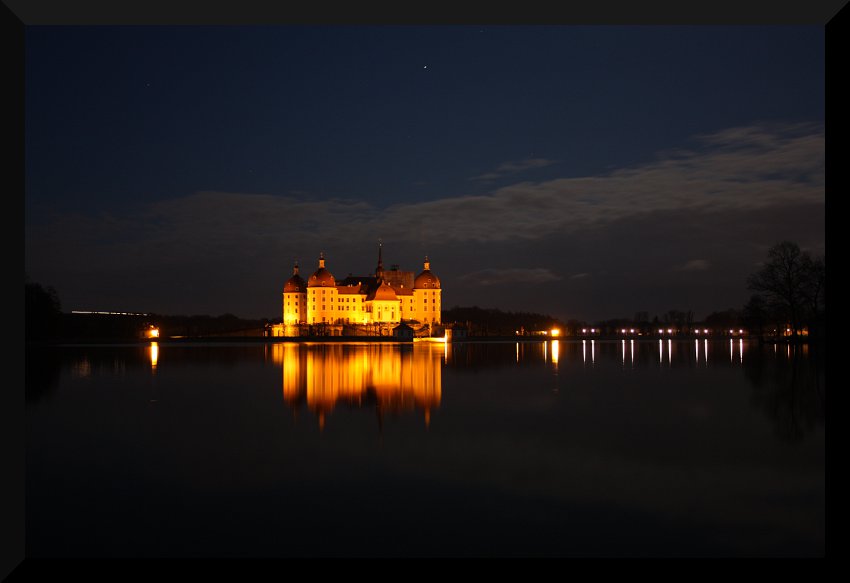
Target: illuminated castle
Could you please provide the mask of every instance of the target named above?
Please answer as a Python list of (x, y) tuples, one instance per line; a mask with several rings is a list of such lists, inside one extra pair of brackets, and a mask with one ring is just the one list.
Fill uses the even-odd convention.
[(318, 268), (306, 281), (300, 276), (298, 264), (294, 265), (292, 277), (285, 283), (283, 291), (283, 324), (274, 327), (273, 336), (296, 336), (313, 326), (322, 325), (333, 333), (340, 333), (343, 326), (355, 327), (377, 325), (385, 330), (391, 326), (403, 323), (415, 329), (439, 324), (441, 319), (441, 288), (439, 278), (430, 271), (430, 261), (425, 258), (423, 271), (414, 278), (414, 272), (400, 271), (397, 265), (384, 271), (382, 257), (382, 245), (379, 244), (378, 261), (374, 276), (349, 276), (338, 282), (325, 265), (324, 253), (319, 255)]

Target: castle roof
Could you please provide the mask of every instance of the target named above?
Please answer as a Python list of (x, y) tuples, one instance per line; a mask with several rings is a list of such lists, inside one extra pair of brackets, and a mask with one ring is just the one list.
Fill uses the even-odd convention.
[(325, 267), (325, 260), (322, 252), (319, 259), (319, 267), (310, 277), (308, 283), (308, 287), (331, 287), (335, 286), (335, 280), (333, 276)]
[(300, 277), (299, 272), (299, 267), (296, 261), (293, 270), (293, 274), (291, 278), (285, 282), (283, 293), (301, 293), (306, 292), (307, 285), (303, 278)]

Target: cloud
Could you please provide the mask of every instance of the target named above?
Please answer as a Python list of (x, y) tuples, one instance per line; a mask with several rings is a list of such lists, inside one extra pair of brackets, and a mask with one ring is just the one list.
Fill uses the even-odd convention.
[[(162, 273), (176, 274), (170, 284), (202, 278), (204, 286), (220, 286), (226, 272), (230, 278), (256, 278), (256, 273), (289, 271), (293, 255), (323, 251), (337, 253), (368, 237), (424, 248), (500, 243), (510, 250), (553, 237), (573, 237), (574, 242), (611, 239), (606, 227), (618, 222), (618, 232), (634, 233), (646, 228), (650, 220), (693, 233), (703, 227), (717, 233), (716, 218), (742, 216), (742, 211), (765, 216), (784, 216), (805, 205), (824, 205), (824, 131), (821, 126), (801, 125), (733, 128), (695, 138), (692, 148), (661, 152), (653, 161), (599, 175), (510, 184), (485, 194), (450, 197), (380, 207), (361, 200), (207, 191), (138, 206), (131, 212), (66, 215), (38, 220), (30, 216), (26, 225), (26, 270), (46, 281), (99, 289), (103, 286), (148, 286)], [(479, 272), (478, 284), (493, 285), (507, 281), (552, 281), (559, 278), (550, 271), (493, 269)], [(678, 267), (688, 272), (709, 267), (696, 258)], [(578, 280), (586, 265), (560, 266)], [(505, 171), (521, 167), (516, 163), (499, 167)], [(707, 257), (703, 248), (690, 257)], [(715, 265), (719, 258), (708, 256)]]
[(583, 279), (589, 277), (590, 274), (586, 273), (578, 273), (573, 275), (568, 279), (574, 280)]
[[(58, 224), (46, 225), (34, 240), (55, 240), (61, 248), (71, 239), (92, 242), (97, 233), (121, 231), (123, 240), (143, 243), (144, 249), (126, 248), (124, 252), (156, 253), (161, 261), (177, 260), (177, 256), (234, 255), (255, 248), (297, 240), (322, 246), (362, 238), (363, 233), (380, 233), (385, 239), (423, 244), (533, 240), (556, 234), (572, 234), (602, 227), (618, 220), (646, 217), (654, 213), (683, 212), (697, 219), (700, 214), (733, 211), (761, 210), (795, 204), (824, 202), (824, 136), (822, 127), (796, 125), (787, 127), (758, 127), (736, 128), (696, 138), (702, 149), (669, 151), (650, 163), (617, 170), (605, 175), (557, 179), (541, 182), (521, 182), (502, 187), (487, 194), (450, 197), (411, 203), (403, 202), (383, 208), (362, 201), (206, 191), (179, 198), (153, 203), (131, 215), (118, 217), (109, 215), (67, 217)], [(502, 164), (503, 170), (530, 166), (532, 162)]]
[(709, 269), (710, 265), (710, 262), (704, 259), (694, 259), (674, 268), (677, 270), (682, 271), (703, 271)]
[(514, 283), (541, 283), (563, 279), (547, 268), (507, 268), (505, 269), (485, 269), (462, 275), (458, 279), (462, 281), (484, 286), (496, 285)]
[(518, 173), (530, 169), (545, 167), (555, 163), (555, 161), (542, 158), (527, 158), (522, 160), (506, 162), (501, 164), (492, 172), (491, 172), (469, 178), (475, 180), (485, 181), (494, 180), (509, 175)]

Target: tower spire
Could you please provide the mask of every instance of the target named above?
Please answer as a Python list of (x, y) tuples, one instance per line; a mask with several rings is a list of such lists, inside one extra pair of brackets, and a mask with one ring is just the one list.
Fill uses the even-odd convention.
[(377, 267), (375, 273), (376, 277), (379, 281), (383, 279), (383, 272), (382, 249), (382, 239), (379, 238), (378, 261)]
[(424, 261), (424, 270), (429, 271), (430, 269), (430, 263), (429, 258), (426, 254)]
[(322, 252), (320, 252), (319, 263), (319, 267), (320, 269), (325, 267), (325, 262), (324, 253)]
[(298, 275), (299, 273), (299, 264), (298, 260), (295, 260), (293, 269), (293, 273), (294, 275)]

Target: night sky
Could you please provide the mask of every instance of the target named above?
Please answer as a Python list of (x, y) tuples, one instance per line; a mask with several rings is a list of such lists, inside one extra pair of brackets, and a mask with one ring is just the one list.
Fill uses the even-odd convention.
[(283, 27), (28, 26), (26, 32), (26, 272), (30, 280), (56, 287), (64, 309), (279, 317), (282, 288), (297, 258), (308, 276), (322, 251), (334, 276), (366, 275), (375, 269), (378, 238), (384, 241), (384, 263), (419, 272), (426, 253), (443, 284), (443, 307), (476, 305), (591, 320), (692, 309), (698, 319), (713, 311), (742, 306), (749, 296), (745, 280), (775, 243), (787, 238), (816, 255), (824, 254), (824, 34), (822, 26), (413, 26)]

